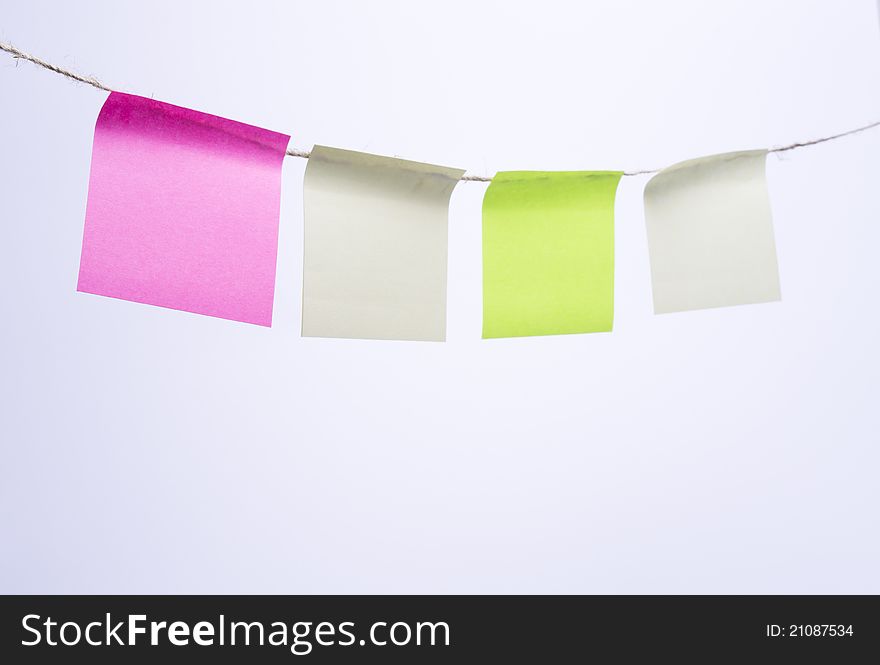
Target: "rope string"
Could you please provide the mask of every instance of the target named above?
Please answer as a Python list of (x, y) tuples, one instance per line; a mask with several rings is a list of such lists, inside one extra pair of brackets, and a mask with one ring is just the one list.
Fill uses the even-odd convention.
[[(94, 77), (80, 74), (48, 62), (25, 52), (8, 43), (0, 42), (0, 50), (7, 52), (17, 60), (24, 60), (74, 81), (86, 84), (103, 91), (112, 92), (112, 89), (102, 83)], [(835, 134), (814, 139), (795, 142), (786, 145), (769, 148), (768, 153), (779, 153), (816, 145), (854, 135), (880, 126), (880, 120), (871, 123)], [(289, 148), (285, 151), (287, 156), (306, 159), (310, 157), (311, 151), (297, 148)], [(647, 175), (659, 172), (662, 169), (642, 169), (622, 172), (624, 176), (632, 176)], [(491, 182), (492, 176), (464, 175), (460, 180), (472, 182)]]

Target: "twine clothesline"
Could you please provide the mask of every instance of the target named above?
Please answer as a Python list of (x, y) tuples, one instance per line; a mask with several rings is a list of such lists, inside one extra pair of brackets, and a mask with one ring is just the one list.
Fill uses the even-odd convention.
[[(0, 50), (7, 52), (17, 60), (25, 60), (43, 68), (77, 82), (86, 84), (103, 91), (112, 92), (113, 90), (94, 77), (80, 74), (70, 70), (48, 62), (38, 57), (22, 51), (11, 44), (0, 42)], [(798, 141), (788, 144), (767, 149), (768, 153), (779, 153), (832, 141), (863, 132), (880, 126), (880, 120), (865, 125), (834, 134), (809, 140)], [(310, 150), (289, 147), (286, 151), (286, 156), (309, 159), (311, 153)], [(658, 168), (623, 171), (623, 176), (636, 176), (656, 173), (662, 170)], [(482, 182), (491, 182), (493, 176), (465, 175), (461, 177), (461, 181)]]

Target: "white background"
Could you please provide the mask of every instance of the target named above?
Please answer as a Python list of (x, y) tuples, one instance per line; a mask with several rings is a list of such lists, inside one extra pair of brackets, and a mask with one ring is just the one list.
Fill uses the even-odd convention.
[[(447, 344), (300, 339), (303, 160), (285, 160), (274, 328), (270, 329), (75, 293), (92, 136), (103, 93), (0, 56), (0, 592), (731, 592), (880, 592), (878, 279), (880, 275), (880, 130), (767, 159), (783, 295), (782, 303), (653, 316), (641, 193), (647, 178), (624, 178), (617, 199), (616, 320), (613, 334), (481, 341), (480, 205), (485, 184), (459, 184), (450, 211), (449, 323)], [(873, 1), (455, 2), (0, 2), (0, 38), (54, 62), (97, 76), (112, 87), (290, 133), (299, 148), (319, 143), (493, 173), (497, 169), (647, 169), (697, 156), (813, 138), (880, 119), (880, 31)]]

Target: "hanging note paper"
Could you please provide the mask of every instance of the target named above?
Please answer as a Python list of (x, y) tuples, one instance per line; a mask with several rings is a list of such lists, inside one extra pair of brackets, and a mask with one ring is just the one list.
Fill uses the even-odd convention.
[(79, 291), (267, 326), (271, 325), (275, 278), (282, 164), (289, 136), (142, 97), (112, 92), (104, 104), (96, 123), (78, 286)]
[(614, 236), (614, 203), (621, 172), (502, 172), (495, 176), (486, 192), (483, 203), (483, 338), (565, 334), (611, 331), (613, 319)]
[(306, 336), (401, 340), (445, 341), (446, 315), (448, 202), (463, 170), (449, 168), (319, 146), (313, 147), (304, 178), (304, 255), (302, 335)]
[(766, 150), (758, 150), (705, 157), (684, 162), (663, 170), (647, 183), (644, 197), (655, 314), (780, 300), (780, 287), (769, 197), (765, 173)]

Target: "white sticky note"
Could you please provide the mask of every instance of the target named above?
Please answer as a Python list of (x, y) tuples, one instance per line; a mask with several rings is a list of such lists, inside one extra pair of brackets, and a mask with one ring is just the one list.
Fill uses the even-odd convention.
[(313, 147), (304, 177), (304, 255), (302, 335), (312, 337), (444, 341), (446, 326), (448, 207), (451, 192), (465, 171), (321, 146)]
[(662, 313), (775, 301), (781, 298), (771, 211), (765, 171), (766, 150), (756, 150), (704, 157), (680, 163), (663, 170), (648, 182), (644, 196), (655, 314)]

